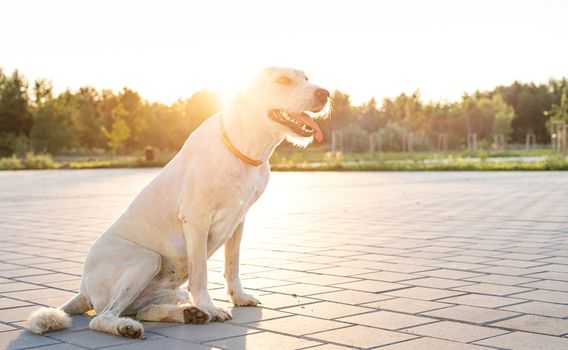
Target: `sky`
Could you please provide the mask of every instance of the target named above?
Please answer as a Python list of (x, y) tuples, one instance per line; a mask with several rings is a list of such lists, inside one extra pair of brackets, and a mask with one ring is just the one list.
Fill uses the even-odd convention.
[(354, 103), (361, 103), (373, 97), (379, 100), (420, 89), (424, 101), (455, 101), (466, 92), (490, 89), (501, 84), (509, 84), (516, 80), (540, 82), (568, 75), (568, 21), (564, 18), (568, 12), (568, 0), (515, 1), (495, 0), (368, 0), (299, 0), (273, 1), (263, 0), (226, 1), (58, 0), (0, 0), (0, 67), (9, 72), (16, 68), (30, 80), (45, 78), (52, 81), (56, 92), (88, 86), (118, 90), (126, 86), (135, 90), (148, 100), (168, 103), (184, 98), (203, 88), (215, 90), (226, 96), (245, 84), (254, 73), (268, 66), (286, 66), (304, 70), (311, 81), (330, 90), (338, 89), (350, 94)]

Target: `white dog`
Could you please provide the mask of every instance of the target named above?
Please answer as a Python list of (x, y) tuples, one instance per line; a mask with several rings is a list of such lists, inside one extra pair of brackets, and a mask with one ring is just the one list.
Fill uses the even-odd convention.
[[(69, 315), (82, 314), (94, 308), (97, 314), (90, 323), (90, 329), (131, 338), (144, 338), (143, 325), (137, 321), (124, 316), (135, 316), (139, 320), (202, 324), (210, 321), (223, 321), (231, 318), (229, 311), (215, 306), (207, 288), (207, 260), (220, 246), (225, 245), (225, 273), (228, 294), (235, 306), (255, 306), (260, 303), (258, 299), (244, 291), (239, 276), (239, 251), (245, 216), (249, 208), (262, 194), (269, 179), (269, 158), (277, 146), (285, 139), (304, 147), (314, 139), (321, 141), (323, 134), (313, 118), (326, 117), (329, 111), (329, 92), (309, 82), (302, 71), (282, 68), (268, 68), (261, 72), (245, 93), (218, 113), (207, 120), (189, 137), (180, 151), (138, 195), (118, 220), (94, 242), (86, 259), (79, 293), (60, 308), (43, 308), (32, 314), (27, 324), (29, 330), (37, 334), (69, 327)], [(188, 291), (180, 288), (189, 278)]]

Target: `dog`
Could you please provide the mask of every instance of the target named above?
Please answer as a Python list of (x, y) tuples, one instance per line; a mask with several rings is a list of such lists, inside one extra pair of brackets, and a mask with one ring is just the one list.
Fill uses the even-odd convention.
[[(328, 116), (330, 109), (330, 95), (328, 91), (310, 82), (301, 70), (271, 67), (260, 72), (247, 89), (218, 113), (210, 117), (190, 135), (179, 152), (137, 196), (122, 215), (93, 243), (86, 258), (79, 293), (59, 308), (42, 308), (33, 313), (27, 322), (27, 327), (32, 333), (40, 334), (69, 327), (69, 315), (82, 314), (93, 309), (97, 312), (89, 326), (93, 330), (131, 338), (144, 338), (143, 326), (139, 321), (151, 321), (202, 324), (212, 321), (224, 321), (231, 318), (231, 312), (215, 305), (207, 289), (207, 259), (224, 244), (225, 260), (224, 276), (226, 280), (228, 294), (234, 306), (256, 306), (261, 303), (256, 297), (245, 292), (239, 277), (239, 263), (240, 245), (247, 211), (263, 192), (268, 182), (270, 173), (268, 160), (275, 149), (285, 139), (304, 148), (314, 140), (321, 142), (323, 134), (315, 120)], [(188, 289), (181, 288), (188, 281)]]

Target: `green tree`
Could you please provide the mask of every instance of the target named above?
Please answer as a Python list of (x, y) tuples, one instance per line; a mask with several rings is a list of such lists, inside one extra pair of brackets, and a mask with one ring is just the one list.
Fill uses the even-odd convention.
[(32, 115), (29, 104), (30, 103), (27, 88), (27, 83), (17, 70), (10, 75), (6, 75), (0, 69), (0, 155), (8, 155), (20, 152), (22, 145), (27, 144), (27, 140), (32, 124)]
[(131, 132), (129, 127), (125, 120), (121, 118), (117, 118), (112, 125), (111, 129), (107, 130), (105, 127), (101, 127), (101, 131), (107, 139), (107, 143), (108, 147), (111, 151), (112, 156), (114, 157), (119, 149), (123, 146), (130, 136)]
[(0, 88), (0, 133), (28, 134), (32, 124), (32, 116), (29, 109), (29, 98), (27, 90), (27, 83), (17, 70), (10, 76), (3, 76)]
[(492, 126), (492, 135), (503, 135), (505, 140), (506, 141), (510, 141), (513, 130), (511, 126), (512, 121), (515, 117), (515, 113), (512, 107), (507, 104), (500, 95), (494, 95), (489, 104), (488, 102), (488, 107), (492, 112), (494, 114)]
[(331, 98), (332, 104), (331, 112), (329, 118), (323, 120), (319, 120), (318, 123), (324, 135), (324, 140), (331, 141), (331, 135), (333, 131), (342, 129), (353, 121), (355, 115), (354, 108), (351, 103), (349, 94), (336, 90), (332, 94)]
[(188, 126), (188, 132), (185, 137), (186, 137), (192, 132), (200, 126), (202, 122), (219, 111), (222, 108), (217, 94), (209, 90), (204, 89), (195, 93), (187, 100), (182, 103), (183, 117)]
[(106, 139), (102, 133), (98, 132), (103, 124), (103, 119), (99, 112), (99, 105), (101, 98), (100, 94), (92, 87), (82, 87), (74, 95), (74, 105), (78, 112), (77, 125), (77, 130), (81, 146), (88, 149), (100, 148), (104, 148), (106, 144)]
[(563, 90), (561, 95), (559, 104), (553, 104), (549, 111), (545, 111), (545, 115), (550, 117), (552, 120), (563, 121), (568, 122), (568, 85)]
[(125, 87), (118, 95), (118, 103), (120, 107), (121, 115), (120, 117), (123, 118), (130, 130), (130, 137), (127, 142), (127, 146), (131, 149), (140, 149), (146, 146), (144, 141), (141, 137), (142, 133), (148, 128), (147, 120), (147, 110), (146, 105), (138, 93)]
[(377, 109), (376, 100), (372, 97), (366, 104), (361, 107), (361, 112), (358, 117), (358, 122), (362, 129), (363, 129), (368, 133), (373, 133), (377, 131), (381, 128), (385, 126), (387, 121), (385, 116), (382, 112)]
[(35, 151), (54, 153), (58, 153), (63, 150), (75, 148), (80, 146), (80, 141), (77, 126), (78, 112), (74, 104), (74, 96), (71, 92), (66, 91), (54, 99), (45, 100), (38, 106), (33, 125), (30, 134), (31, 143)]
[(559, 101), (559, 96), (555, 95), (551, 90), (552, 84), (547, 85), (543, 84), (537, 85), (533, 83), (525, 84), (519, 82), (515, 82), (508, 86), (500, 86), (494, 89), (492, 93), (501, 95), (507, 104), (513, 107), (515, 114), (512, 124), (512, 140), (515, 142), (524, 142), (526, 133), (534, 133), (538, 142), (548, 142), (549, 138), (549, 134), (546, 125), (546, 118), (543, 118), (543, 112), (549, 110), (554, 101)]

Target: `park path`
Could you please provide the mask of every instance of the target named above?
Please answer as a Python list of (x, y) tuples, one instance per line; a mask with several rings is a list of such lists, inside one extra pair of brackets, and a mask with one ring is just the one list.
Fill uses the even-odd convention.
[[(260, 296), (262, 308), (233, 308), (233, 321), (202, 326), (146, 323), (146, 341), (124, 339), (88, 330), (88, 316), (74, 317), (72, 329), (41, 336), (32, 335), (21, 328), (29, 313), (42, 305), (59, 306), (78, 290), (83, 259), (92, 241), (121, 213), (135, 195), (159, 170), (155, 169), (116, 169), (110, 170), (44, 171), (0, 172), (0, 348), (60, 350), (105, 348), (112, 349), (305, 349), (323, 350), (376, 347), (387, 350), (426, 349), (568, 349), (568, 174), (560, 172), (308, 173), (274, 173), (266, 193), (250, 211), (245, 230), (242, 273), (244, 287)], [(218, 253), (209, 261), (210, 289), (218, 304), (230, 306), (223, 291), (222, 256)]]

